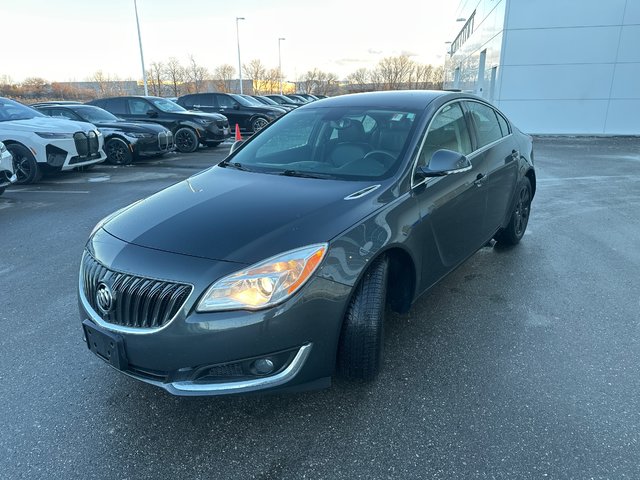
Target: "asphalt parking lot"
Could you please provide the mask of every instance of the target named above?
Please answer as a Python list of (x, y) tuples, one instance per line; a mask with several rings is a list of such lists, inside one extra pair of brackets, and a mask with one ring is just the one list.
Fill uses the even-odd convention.
[(640, 478), (640, 138), (543, 138), (536, 141), (538, 188), (527, 233), (520, 246), (510, 249), (485, 247), (418, 301), (407, 315), (392, 315), (387, 322), (384, 368), (376, 383), (365, 384), (336, 380), (329, 390), (287, 395), (215, 398), (178, 398), (119, 374), (87, 351), (83, 344), (76, 303), (77, 274), (83, 245), (93, 225), (106, 214), (222, 160), (229, 146), (121, 167), (102, 166), (49, 178), (36, 185), (11, 187), (0, 199), (0, 387), (0, 479), (168, 478), (192, 479), (481, 478)]

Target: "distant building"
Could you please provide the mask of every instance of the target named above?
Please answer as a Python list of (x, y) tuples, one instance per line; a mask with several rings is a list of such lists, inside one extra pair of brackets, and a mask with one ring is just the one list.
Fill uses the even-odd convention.
[(529, 133), (550, 134), (640, 134), (640, 0), (461, 0), (456, 15), (456, 25), (445, 65), (445, 88), (455, 88), (474, 92), (492, 102), (510, 116), (521, 129)]

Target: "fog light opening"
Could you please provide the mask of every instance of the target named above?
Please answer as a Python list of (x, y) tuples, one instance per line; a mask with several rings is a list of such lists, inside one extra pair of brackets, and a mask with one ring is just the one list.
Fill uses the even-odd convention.
[(267, 358), (261, 358), (253, 361), (253, 368), (257, 374), (262, 375), (266, 375), (272, 373), (274, 370), (274, 363), (271, 359)]

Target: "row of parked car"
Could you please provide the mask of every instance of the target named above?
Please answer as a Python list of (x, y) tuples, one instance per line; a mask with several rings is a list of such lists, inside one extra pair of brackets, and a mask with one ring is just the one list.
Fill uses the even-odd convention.
[(171, 99), (147, 96), (132, 96), (104, 98), (85, 103), (66, 101), (39, 103), (29, 106), (0, 96), (0, 195), (10, 183), (27, 184), (37, 182), (43, 174), (88, 166), (105, 161), (117, 165), (126, 165), (139, 158), (149, 156), (160, 156), (175, 150), (185, 153), (194, 152), (199, 146), (216, 147), (232, 136), (235, 125), (245, 134), (254, 133), (287, 112), (305, 103), (319, 99), (315, 96), (306, 94), (257, 96), (220, 93), (197, 93)]

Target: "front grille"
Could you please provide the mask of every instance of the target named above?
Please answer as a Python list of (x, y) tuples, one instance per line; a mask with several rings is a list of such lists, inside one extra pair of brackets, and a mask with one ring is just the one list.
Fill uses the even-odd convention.
[(87, 135), (83, 132), (76, 132), (73, 136), (74, 141), (77, 152), (79, 157), (90, 157), (99, 156), (99, 142), (97, 134), (93, 131), (89, 131)]
[(167, 150), (173, 147), (173, 136), (171, 132), (160, 132), (158, 135), (158, 146), (160, 150)]
[[(83, 294), (93, 309), (105, 322), (115, 325), (133, 328), (158, 328), (168, 323), (178, 312), (183, 306), (192, 289), (190, 285), (176, 283), (141, 277), (110, 270), (92, 257), (86, 251), (82, 261), (81, 272)], [(108, 286), (112, 294), (113, 301), (108, 313), (104, 313), (97, 305), (97, 295), (98, 286), (102, 283)]]

